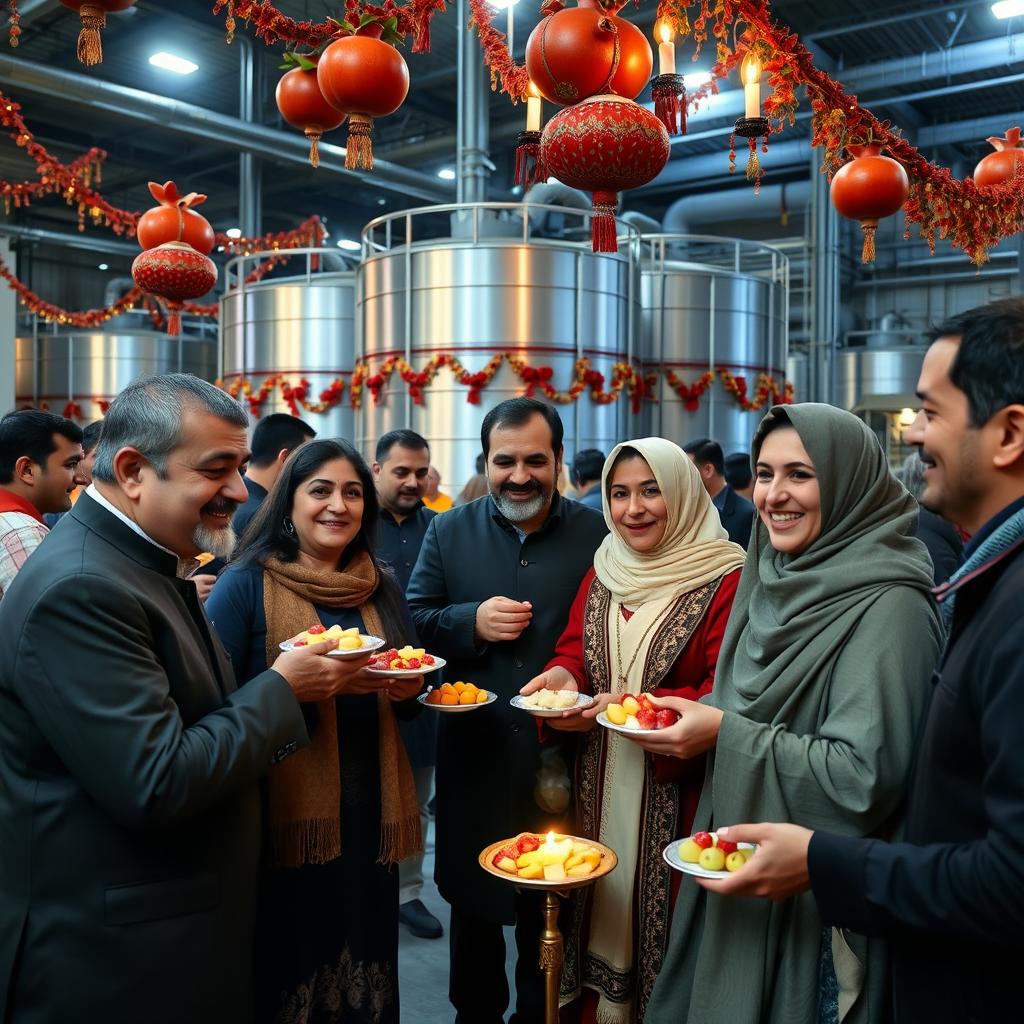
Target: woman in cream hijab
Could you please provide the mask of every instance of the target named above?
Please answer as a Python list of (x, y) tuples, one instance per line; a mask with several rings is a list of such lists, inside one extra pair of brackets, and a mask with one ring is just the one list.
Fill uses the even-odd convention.
[(744, 550), (729, 541), (694, 465), (678, 446), (662, 438), (647, 438), (618, 445), (606, 460), (601, 481), (609, 533), (596, 554), (594, 570), (584, 578), (553, 659), (521, 692), (569, 688), (595, 694), (597, 701), (586, 713), (570, 712), (546, 722), (556, 729), (583, 733), (577, 773), (578, 831), (611, 846), (619, 856), (619, 868), (589, 889), (566, 931), (567, 945), (562, 996), (582, 998), (582, 1019), (600, 1024), (628, 1024), (641, 1019), (665, 950), (675, 887), (661, 853), (667, 842), (688, 833), (704, 771), (703, 756), (690, 761), (650, 756), (629, 738), (595, 727), (595, 716), (615, 696), (628, 692), (696, 698), (711, 691), (719, 649), (744, 558)]

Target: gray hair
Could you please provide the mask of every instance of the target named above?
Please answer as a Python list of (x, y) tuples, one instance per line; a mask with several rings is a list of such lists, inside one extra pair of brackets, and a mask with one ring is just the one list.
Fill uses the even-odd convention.
[(900, 468), (896, 471), (895, 475), (915, 499), (919, 500), (924, 488), (924, 472), (925, 468), (918, 451), (916, 450), (906, 457)]
[(248, 415), (240, 404), (219, 388), (190, 374), (170, 373), (142, 379), (129, 385), (118, 394), (106, 413), (93, 467), (93, 478), (108, 483), (115, 483), (114, 458), (122, 448), (133, 447), (148, 460), (161, 478), (166, 478), (167, 457), (184, 441), (185, 410), (190, 408), (209, 413), (233, 425), (245, 428), (249, 425)]

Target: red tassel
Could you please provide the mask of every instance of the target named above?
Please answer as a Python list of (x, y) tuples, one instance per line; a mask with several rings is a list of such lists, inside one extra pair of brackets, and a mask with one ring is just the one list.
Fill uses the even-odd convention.
[(167, 333), (175, 337), (181, 333), (181, 307), (180, 303), (174, 302), (166, 302), (168, 315), (167, 324)]
[(429, 17), (421, 20), (416, 26), (412, 51), (414, 53), (426, 53), (431, 51), (430, 22)]
[(545, 181), (548, 176), (541, 157), (541, 149), (540, 145), (541, 135), (540, 131), (523, 131), (518, 136), (515, 157), (515, 171), (514, 184), (527, 188), (535, 184)]
[(371, 135), (373, 122), (369, 116), (356, 113), (349, 116), (348, 136), (346, 143), (345, 167), (350, 170), (373, 170), (373, 156)]
[(662, 122), (670, 135), (686, 134), (686, 96), (683, 76), (675, 74), (658, 75), (652, 82), (652, 96), (655, 102), (655, 114)]
[(593, 193), (593, 215), (591, 219), (592, 237), (592, 248), (593, 252), (618, 253), (616, 218), (617, 204), (617, 194), (613, 192), (597, 191)]

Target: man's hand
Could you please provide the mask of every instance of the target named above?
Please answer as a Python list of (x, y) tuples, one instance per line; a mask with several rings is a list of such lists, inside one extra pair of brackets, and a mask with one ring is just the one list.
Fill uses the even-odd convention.
[(673, 709), (683, 717), (673, 725), (665, 727), (644, 736), (636, 736), (623, 732), (626, 737), (651, 753), (686, 759), (704, 753), (715, 746), (723, 714), (721, 710), (687, 699), (673, 696), (659, 697), (648, 695), (653, 707)]
[(314, 702), (329, 699), (341, 694), (373, 692), (381, 689), (385, 679), (366, 675), (363, 670), (369, 661), (369, 654), (351, 658), (329, 657), (326, 652), (336, 648), (336, 642), (330, 640), (292, 649), (279, 655), (271, 667), (284, 677), (300, 702)]
[(212, 590), (213, 586), (217, 580), (217, 576), (209, 574), (201, 574), (197, 575), (193, 575), (189, 578), (196, 584), (199, 600), (205, 603)]
[(575, 692), (579, 689), (576, 679), (569, 670), (562, 666), (556, 666), (536, 676), (524, 685), (519, 692), (523, 697), (543, 689), (554, 690), (570, 690)]
[(418, 696), (422, 689), (423, 679), (422, 675), (385, 678), (378, 678), (377, 681), (384, 684), (384, 690), (390, 700), (397, 702), (413, 699)]
[(477, 608), (475, 629), (477, 637), (487, 642), (511, 641), (517, 639), (529, 624), (532, 617), (532, 606), (530, 602), (519, 602), (505, 597), (497, 596), (485, 601)]
[(760, 823), (723, 827), (716, 830), (719, 837), (735, 842), (747, 842), (757, 844), (757, 848), (744, 867), (722, 879), (696, 878), (697, 883), (710, 891), (725, 895), (756, 896), (779, 901), (809, 889), (808, 850), (813, 831), (791, 824)]

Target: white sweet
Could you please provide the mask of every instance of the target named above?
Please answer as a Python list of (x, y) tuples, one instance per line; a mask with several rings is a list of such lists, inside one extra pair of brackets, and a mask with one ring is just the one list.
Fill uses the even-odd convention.
[(572, 691), (561, 690), (557, 691), (543, 689), (523, 697), (521, 703), (523, 707), (547, 710), (564, 710), (574, 707), (577, 702), (577, 694)]
[(631, 730), (639, 730), (641, 727), (636, 717), (637, 716), (629, 715), (626, 719), (623, 728)]

